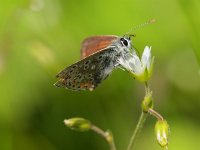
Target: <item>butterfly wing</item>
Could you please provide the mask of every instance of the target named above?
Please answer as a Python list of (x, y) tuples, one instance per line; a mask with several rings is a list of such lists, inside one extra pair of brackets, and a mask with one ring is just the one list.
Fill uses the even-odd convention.
[(92, 90), (98, 86), (113, 70), (117, 65), (117, 57), (119, 57), (115, 49), (115, 47), (109, 47), (107, 48), (79, 61), (61, 71), (56, 77), (59, 79), (55, 84), (58, 87), (62, 87), (73, 90), (77, 91), (82, 90)]
[(81, 53), (81, 59), (82, 59), (89, 56), (90, 55), (97, 52), (102, 50), (109, 46), (112, 42), (118, 38), (117, 36), (110, 35), (108, 36), (95, 36), (87, 38), (82, 42)]

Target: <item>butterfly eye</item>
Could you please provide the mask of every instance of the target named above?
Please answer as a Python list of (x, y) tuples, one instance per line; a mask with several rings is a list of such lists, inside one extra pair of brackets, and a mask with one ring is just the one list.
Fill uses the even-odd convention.
[(120, 39), (122, 43), (124, 46), (128, 46), (128, 41), (126, 39), (122, 38)]

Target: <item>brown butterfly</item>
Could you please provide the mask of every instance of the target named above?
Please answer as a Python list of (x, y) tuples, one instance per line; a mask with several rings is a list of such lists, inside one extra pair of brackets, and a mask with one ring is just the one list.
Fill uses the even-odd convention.
[(121, 66), (126, 68), (127, 67), (122, 65), (126, 63), (126, 59), (131, 56), (130, 51), (132, 47), (131, 35), (127, 35), (120, 37), (110, 35), (112, 36), (96, 36), (87, 38), (83, 41), (81, 49), (81, 60), (77, 62), (66, 68), (56, 75), (58, 79), (58, 81), (54, 84), (58, 87), (61, 87), (77, 91), (82, 90), (92, 90), (96, 88), (99, 84), (109, 76), (114, 69)]

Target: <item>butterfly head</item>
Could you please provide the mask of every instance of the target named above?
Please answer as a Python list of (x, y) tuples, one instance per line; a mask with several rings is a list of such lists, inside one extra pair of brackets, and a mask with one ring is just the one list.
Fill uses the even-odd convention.
[(128, 34), (124, 35), (124, 36), (120, 38), (120, 40), (123, 46), (125, 46), (129, 48), (131, 47), (132, 43), (132, 42), (131, 38), (136, 36), (133, 34)]
[(120, 52), (121, 50), (124, 51), (129, 51), (131, 48), (133, 44), (132, 45), (132, 40), (130, 39), (134, 36), (132, 35), (126, 35), (119, 37), (114, 43), (113, 41), (113, 45), (115, 45), (116, 47), (116, 44)]

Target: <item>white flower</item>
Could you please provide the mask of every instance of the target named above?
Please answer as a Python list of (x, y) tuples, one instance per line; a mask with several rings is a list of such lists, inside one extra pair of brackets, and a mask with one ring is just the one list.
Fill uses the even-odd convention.
[(151, 54), (151, 47), (146, 46), (144, 50), (141, 59), (134, 51), (133, 54), (129, 53), (125, 56), (119, 59), (119, 64), (128, 71), (132, 74), (133, 74), (134, 77), (140, 81), (144, 82), (148, 80), (150, 77), (152, 72), (153, 66), (154, 56), (152, 59)]

